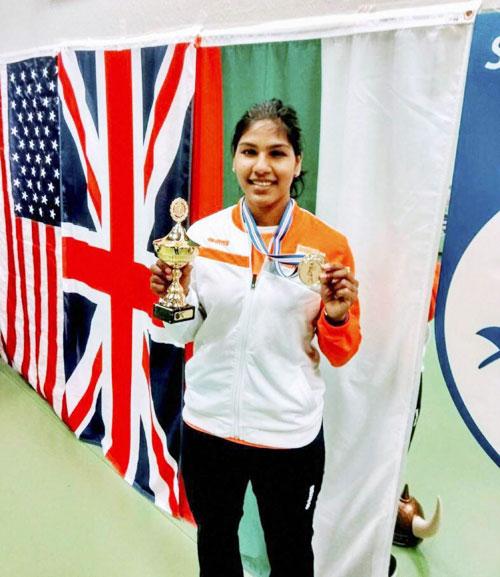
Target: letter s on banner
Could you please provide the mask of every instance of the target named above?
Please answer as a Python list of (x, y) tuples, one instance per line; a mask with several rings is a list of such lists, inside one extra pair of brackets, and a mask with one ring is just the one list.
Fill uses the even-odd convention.
[(494, 39), (494, 40), (491, 48), (493, 52), (498, 58), (497, 62), (487, 62), (484, 67), (490, 70), (495, 70), (500, 69), (500, 36), (499, 36)]

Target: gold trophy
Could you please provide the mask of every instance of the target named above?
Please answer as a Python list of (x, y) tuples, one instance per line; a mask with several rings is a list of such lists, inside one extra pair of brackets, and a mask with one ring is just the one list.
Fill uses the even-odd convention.
[(170, 215), (176, 223), (167, 236), (153, 241), (154, 250), (158, 258), (172, 268), (172, 281), (166, 293), (154, 306), (153, 312), (154, 316), (168, 323), (175, 323), (193, 319), (195, 314), (195, 306), (187, 305), (183, 289), (179, 281), (182, 274), (181, 269), (195, 258), (198, 253), (198, 244), (188, 238), (186, 231), (180, 223), (188, 217), (189, 209), (187, 202), (181, 198), (176, 198), (170, 205)]

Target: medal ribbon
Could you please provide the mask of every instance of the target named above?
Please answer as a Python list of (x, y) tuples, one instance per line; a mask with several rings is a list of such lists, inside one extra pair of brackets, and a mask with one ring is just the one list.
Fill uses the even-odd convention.
[(292, 224), (295, 201), (290, 199), (281, 218), (276, 231), (270, 244), (269, 252), (260, 233), (254, 218), (244, 199), (241, 200), (241, 207), (242, 219), (253, 245), (258, 251), (274, 261), (279, 275), (283, 277), (289, 277), (296, 273), (296, 269), (287, 275), (282, 268), (281, 263), (293, 265), (297, 266), (305, 255), (297, 253), (286, 253), (280, 254), (281, 242)]

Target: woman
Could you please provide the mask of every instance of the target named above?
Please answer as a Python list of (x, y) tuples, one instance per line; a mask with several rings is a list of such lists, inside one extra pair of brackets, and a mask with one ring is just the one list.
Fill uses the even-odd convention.
[[(301, 135), (295, 111), (276, 99), (252, 106), (238, 122), (232, 142), (233, 170), (244, 195), (239, 203), (195, 223), (187, 234), (200, 245), (200, 253), (193, 266), (184, 268), (182, 282), (189, 303), (196, 307), (195, 320), (168, 326), (171, 342), (180, 346), (194, 339), (195, 354), (187, 364), (182, 457), (182, 470), (189, 502), (198, 526), (198, 550), (201, 577), (242, 577), (237, 529), (242, 515), (244, 496), (249, 480), (256, 496), (273, 577), (309, 577), (313, 576), (312, 527), (313, 514), (324, 471), (324, 445), (322, 427), (324, 383), (318, 370), (319, 354), (311, 340), (316, 336), (320, 349), (335, 367), (346, 363), (357, 351), (361, 338), (353, 259), (346, 238), (300, 207), (292, 199), (301, 181), (302, 154)], [(297, 266), (310, 253), (326, 255), (319, 286), (306, 286), (297, 274)], [(171, 270), (159, 261), (151, 269), (151, 289), (157, 294), (164, 294), (171, 280)]]

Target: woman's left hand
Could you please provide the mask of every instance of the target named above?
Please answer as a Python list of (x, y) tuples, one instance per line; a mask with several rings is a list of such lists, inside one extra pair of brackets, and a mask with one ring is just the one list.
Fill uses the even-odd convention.
[(340, 323), (346, 320), (349, 309), (358, 297), (358, 289), (359, 283), (352, 274), (349, 267), (340, 264), (332, 263), (326, 263), (322, 265), (323, 271), (320, 277), (321, 287), (321, 297), (323, 301), (328, 318), (335, 322)]

